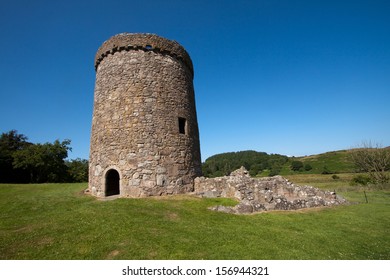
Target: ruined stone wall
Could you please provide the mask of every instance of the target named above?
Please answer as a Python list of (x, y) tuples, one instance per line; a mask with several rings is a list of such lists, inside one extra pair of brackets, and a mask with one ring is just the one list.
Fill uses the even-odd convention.
[(200, 177), (195, 179), (195, 194), (202, 197), (221, 197), (234, 198), (238, 200), (239, 204), (234, 207), (215, 206), (211, 209), (231, 213), (249, 213), (273, 210), (294, 210), (314, 207), (338, 205), (347, 203), (345, 199), (337, 196), (335, 192), (321, 190), (310, 186), (300, 186), (292, 183), (280, 176), (257, 178), (250, 177), (247, 170), (243, 167), (235, 171), (229, 176), (210, 178)]
[(152, 34), (131, 34), (125, 33), (114, 36), (103, 44), (97, 52), (95, 61), (96, 77), (90, 151), (89, 190), (92, 194), (99, 197), (106, 196), (107, 172), (112, 169), (118, 172), (120, 196), (136, 197), (182, 193), (193, 191), (193, 179), (201, 174), (200, 145), (194, 95), (192, 62), (186, 51), (177, 43)]

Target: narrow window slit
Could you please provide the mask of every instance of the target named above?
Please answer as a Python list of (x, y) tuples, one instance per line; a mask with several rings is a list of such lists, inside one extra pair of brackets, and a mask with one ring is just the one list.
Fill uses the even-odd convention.
[(187, 131), (186, 125), (187, 127), (187, 122), (185, 118), (183, 118), (179, 117), (178, 119), (179, 129), (179, 133), (182, 134), (186, 134), (186, 129)]

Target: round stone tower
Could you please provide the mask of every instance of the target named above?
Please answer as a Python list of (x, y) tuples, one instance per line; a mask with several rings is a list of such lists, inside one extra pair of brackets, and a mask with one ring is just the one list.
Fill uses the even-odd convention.
[(140, 197), (183, 193), (192, 191), (194, 178), (201, 175), (200, 146), (193, 85), (193, 67), (191, 59), (185, 49), (179, 43), (151, 34), (139, 34), (123, 33), (110, 38), (98, 49), (95, 59), (96, 77), (90, 151), (89, 174), (89, 190), (94, 196), (103, 197), (113, 195), (124, 197)]

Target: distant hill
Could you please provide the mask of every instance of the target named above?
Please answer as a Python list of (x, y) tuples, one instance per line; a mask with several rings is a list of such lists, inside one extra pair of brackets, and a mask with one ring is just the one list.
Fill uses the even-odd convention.
[[(353, 163), (350, 158), (351, 150), (341, 150), (337, 151), (333, 151), (320, 154), (301, 157), (289, 157), (289, 163), (293, 161), (300, 161), (303, 163), (304, 167), (307, 165), (311, 166), (311, 170), (305, 170), (305, 168), (300, 172), (302, 173), (315, 174), (322, 174), (347, 173), (351, 173), (355, 172), (355, 168)], [(282, 170), (281, 174), (291, 174), (298, 173), (291, 170), (290, 166), (291, 164), (286, 164)]]
[(227, 175), (233, 171), (243, 166), (250, 172), (251, 176), (255, 176), (265, 170), (271, 175), (276, 175), (280, 173), (284, 165), (288, 162), (289, 158), (287, 156), (275, 154), (268, 154), (264, 152), (260, 152), (250, 150), (244, 151), (224, 153), (215, 155), (208, 158), (206, 160), (202, 165), (202, 170), (205, 177), (215, 177)]
[[(355, 172), (354, 165), (350, 159), (349, 155), (352, 150), (347, 150), (333, 151), (316, 155), (300, 157), (289, 157), (284, 155), (274, 154), (268, 154), (264, 152), (259, 152), (250, 150), (246, 151), (232, 152), (219, 154), (209, 157), (202, 165), (203, 174), (207, 177), (214, 177), (226, 175), (242, 166), (249, 170), (251, 176), (271, 176), (279, 174), (284, 175), (304, 173), (309, 174), (321, 174), (350, 173)], [(296, 166), (295, 171), (291, 166)]]

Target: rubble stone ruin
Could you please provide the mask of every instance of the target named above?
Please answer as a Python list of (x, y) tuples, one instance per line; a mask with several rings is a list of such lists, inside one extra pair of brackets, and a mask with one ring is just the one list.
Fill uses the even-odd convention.
[(202, 178), (199, 136), (193, 85), (193, 67), (191, 59), (185, 49), (176, 42), (151, 34), (138, 34), (122, 33), (110, 38), (98, 49), (95, 59), (96, 77), (90, 151), (89, 174), (89, 186), (87, 192), (97, 197), (117, 196), (122, 197), (140, 197), (187, 193), (191, 193), (203, 197), (227, 197), (237, 199), (239, 203), (234, 207), (215, 206), (213, 210), (240, 214), (271, 210), (287, 210), (343, 204), (347, 202), (332, 192), (326, 192), (312, 187), (295, 185), (280, 176), (264, 178), (251, 178), (243, 167), (230, 175), (217, 178)]
[(249, 176), (249, 172), (243, 167), (234, 171), (228, 176), (212, 178), (199, 177), (195, 179), (195, 194), (201, 197), (207, 197), (211, 198), (220, 197), (233, 198), (237, 200), (238, 204), (233, 207), (227, 207), (221, 205), (209, 208), (212, 210), (229, 213), (238, 214), (244, 214), (274, 210), (295, 210), (307, 208), (338, 205), (348, 203), (345, 199), (339, 196), (334, 192), (326, 191), (310, 186), (300, 186), (290, 182), (286, 179), (280, 176), (257, 178), (253, 178)]
[(93, 196), (102, 197), (117, 195), (124, 197), (138, 197), (185, 193), (193, 191), (194, 178), (201, 175), (201, 163), (199, 137), (193, 85), (193, 65), (190, 57), (184, 48), (176, 42), (151, 34), (138, 34), (122, 33), (110, 38), (98, 49), (95, 59), (96, 77), (90, 151), (89, 182), (89, 191)]

